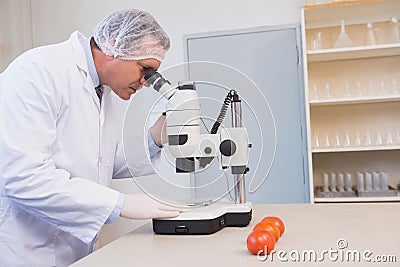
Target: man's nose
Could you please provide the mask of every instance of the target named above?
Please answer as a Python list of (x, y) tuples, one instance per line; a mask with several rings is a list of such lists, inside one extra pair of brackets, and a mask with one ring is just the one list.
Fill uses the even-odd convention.
[(146, 86), (144, 87), (148, 87), (151, 85), (145, 80), (144, 76), (145, 78), (145, 75), (143, 75), (140, 80), (140, 82), (139, 80), (140, 84)]

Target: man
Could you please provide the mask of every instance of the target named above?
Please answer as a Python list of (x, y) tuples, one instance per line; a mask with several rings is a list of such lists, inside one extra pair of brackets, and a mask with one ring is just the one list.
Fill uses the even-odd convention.
[[(109, 188), (111, 177), (117, 178), (150, 174), (152, 169), (148, 161), (142, 160), (126, 166), (115, 124), (115, 109), (110, 99), (113, 92), (125, 101), (145, 84), (144, 75), (148, 69), (157, 70), (169, 46), (169, 38), (151, 15), (140, 10), (126, 10), (111, 14), (96, 26), (93, 38), (87, 39), (79, 32), (73, 33), (69, 39), (63, 43), (36, 48), (25, 53), (12, 62), (0, 77), (0, 266), (66, 266), (92, 252), (100, 229), (104, 223), (112, 223), (120, 216), (133, 219), (142, 219), (178, 216), (181, 210), (157, 202), (145, 195), (123, 194)], [(160, 117), (148, 133), (150, 154), (154, 155), (162, 142), (161, 134), (164, 118)], [(146, 155), (138, 155), (138, 158), (147, 159)]]

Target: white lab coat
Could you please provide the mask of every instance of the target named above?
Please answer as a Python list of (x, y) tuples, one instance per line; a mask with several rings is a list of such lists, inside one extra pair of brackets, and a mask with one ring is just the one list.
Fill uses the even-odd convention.
[[(101, 107), (88, 71), (85, 55), (79, 39), (86, 37), (76, 31), (63, 43), (34, 49), (25, 53), (15, 60), (0, 76), (0, 266), (66, 266), (92, 252), (98, 232), (116, 205), (119, 193), (109, 188), (112, 176), (125, 177), (130, 175), (125, 163), (120, 142), (120, 124), (116, 125), (115, 108), (112, 104), (111, 98), (112, 90), (105, 86)], [(141, 149), (136, 158), (137, 162), (128, 164), (134, 176), (150, 174), (153, 170), (147, 157)], [(143, 135), (136, 138), (143, 142)]]

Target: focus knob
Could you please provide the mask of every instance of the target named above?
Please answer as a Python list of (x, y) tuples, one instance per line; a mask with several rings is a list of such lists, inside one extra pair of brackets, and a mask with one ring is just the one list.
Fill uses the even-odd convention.
[(220, 145), (220, 151), (223, 155), (228, 157), (233, 155), (236, 151), (236, 147), (235, 143), (231, 140), (224, 140)]

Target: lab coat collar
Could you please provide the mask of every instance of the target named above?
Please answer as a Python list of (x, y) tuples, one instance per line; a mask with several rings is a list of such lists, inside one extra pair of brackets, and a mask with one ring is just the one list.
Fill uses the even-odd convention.
[(88, 66), (84, 49), (81, 44), (81, 42), (83, 42), (88, 39), (81, 33), (77, 31), (76, 31), (71, 34), (71, 35), (69, 39), (72, 45), (75, 56), (75, 61), (78, 67), (86, 73), (84, 74), (88, 74)]
[(95, 86), (89, 73), (89, 70), (84, 49), (81, 44), (81, 41), (87, 40), (87, 38), (81, 33), (77, 31), (75, 31), (75, 32), (71, 34), (69, 41), (71, 42), (72, 46), (75, 56), (75, 61), (77, 65), (78, 68), (83, 72), (84, 76), (84, 86), (86, 90), (88, 90), (97, 106), (100, 111), (100, 102), (94, 88)]
[(79, 40), (81, 44), (84, 49), (85, 54), (88, 67), (89, 74), (92, 80), (95, 87), (99, 86), (100, 84), (99, 78), (97, 72), (94, 62), (93, 56), (91, 50), (90, 42), (90, 38), (86, 39), (87, 38), (83, 39), (79, 38)]

